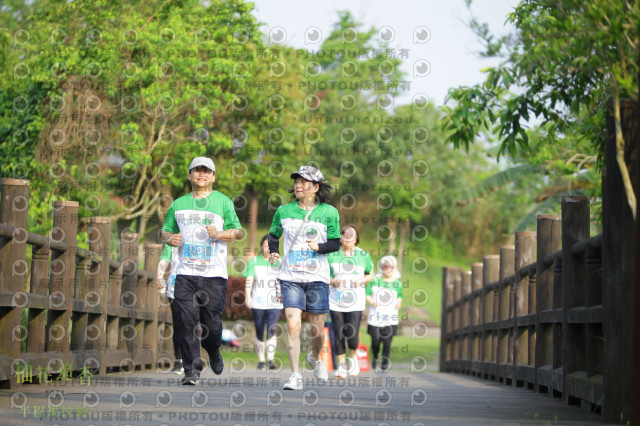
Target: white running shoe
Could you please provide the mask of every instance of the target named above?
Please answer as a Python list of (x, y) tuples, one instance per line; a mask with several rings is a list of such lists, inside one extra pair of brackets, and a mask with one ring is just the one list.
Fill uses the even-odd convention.
[(357, 376), (360, 372), (359, 365), (359, 361), (356, 357), (355, 359), (350, 357), (349, 359), (348, 368), (348, 374), (351, 376)]
[(314, 375), (317, 380), (328, 380), (328, 373), (326, 369), (321, 360), (315, 361), (312, 356), (312, 352), (309, 352), (306, 358), (307, 363), (313, 368)]
[(347, 378), (347, 369), (341, 364), (336, 371), (335, 376), (339, 378)]
[(283, 388), (285, 390), (302, 390), (303, 388), (303, 383), (302, 376), (298, 373), (292, 373), (292, 374), (288, 380), (285, 384)]

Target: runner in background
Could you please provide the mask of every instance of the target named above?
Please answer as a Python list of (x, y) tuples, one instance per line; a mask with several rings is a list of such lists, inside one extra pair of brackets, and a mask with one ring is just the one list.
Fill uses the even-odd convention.
[[(269, 254), (268, 237), (266, 234), (261, 241), (261, 255), (256, 256), (250, 260), (243, 274), (246, 279), (245, 290), (246, 298), (245, 304), (252, 312), (256, 333), (255, 349), (258, 356), (258, 369), (277, 369), (274, 361), (277, 339), (275, 332), (277, 323), (283, 307), (276, 293), (276, 278), (280, 265), (279, 261), (272, 265), (268, 263)], [(265, 325), (267, 330), (265, 340)]]
[(317, 168), (303, 165), (297, 172), (290, 174), (295, 183), (290, 191), (296, 201), (279, 207), (275, 214), (269, 233), (270, 264), (274, 263), (280, 258), (279, 239), (283, 237), (284, 248), (281, 267), (278, 276), (287, 323), (287, 348), (292, 374), (283, 387), (287, 390), (303, 390), (302, 376), (299, 371), (301, 320), (302, 311), (306, 311), (311, 325), (311, 351), (306, 355), (306, 360), (313, 369), (315, 378), (319, 380), (328, 380), (328, 373), (319, 356), (324, 343), (324, 321), (329, 309), (328, 297), (329, 293), (330, 271), (327, 254), (340, 249), (339, 216), (337, 209), (325, 203), (330, 199), (331, 186), (323, 182), (325, 178)]
[[(368, 316), (368, 332), (371, 336), (372, 362), (372, 368), (377, 371), (386, 372), (390, 367), (390, 354), (392, 337), (396, 334), (399, 321), (399, 311), (402, 301), (402, 283), (399, 279), (400, 275), (397, 269), (397, 259), (393, 256), (384, 256), (378, 263), (378, 273), (375, 279), (368, 283), (366, 289), (367, 301), (370, 306)], [(380, 345), (382, 345), (382, 363), (378, 365), (378, 357)]]
[[(175, 357), (174, 366), (170, 373), (178, 374), (182, 374), (184, 371), (181, 353), (179, 334), (176, 329), (176, 325), (179, 324), (177, 305), (174, 302), (174, 293), (175, 287), (176, 269), (179, 262), (178, 259), (177, 248), (165, 244), (157, 268), (156, 284), (161, 293), (166, 293), (170, 305), (172, 318), (172, 337)], [(167, 275), (168, 269), (168, 278), (164, 279)]]
[[(329, 298), (330, 312), (335, 334), (335, 347), (338, 365), (336, 372), (336, 377), (345, 378), (349, 375), (357, 376), (360, 371), (356, 352), (359, 344), (359, 332), (362, 315), (366, 305), (365, 285), (374, 278), (371, 274), (373, 267), (373, 263), (369, 254), (358, 247), (359, 241), (359, 235), (355, 225), (345, 225), (340, 229), (341, 239), (341, 246), (339, 251), (329, 254), (328, 258), (331, 270), (331, 285)], [(345, 362), (346, 356), (346, 345), (349, 350), (349, 363)]]

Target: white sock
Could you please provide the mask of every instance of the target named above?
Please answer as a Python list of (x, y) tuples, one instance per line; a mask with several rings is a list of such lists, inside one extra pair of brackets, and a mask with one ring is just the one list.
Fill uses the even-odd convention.
[(274, 335), (266, 341), (266, 345), (267, 359), (272, 361), (274, 359), (276, 348), (277, 343), (277, 339), (275, 335)]
[(256, 339), (255, 344), (256, 352), (258, 356), (259, 362), (265, 362), (265, 342), (260, 341)]

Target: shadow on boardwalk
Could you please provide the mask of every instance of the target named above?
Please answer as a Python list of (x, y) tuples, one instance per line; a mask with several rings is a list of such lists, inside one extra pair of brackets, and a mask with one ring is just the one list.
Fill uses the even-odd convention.
[(368, 372), (347, 380), (331, 378), (324, 384), (318, 384), (310, 370), (303, 370), (304, 391), (283, 391), (282, 386), (289, 376), (289, 371), (269, 372), (227, 366), (221, 376), (216, 376), (209, 370), (204, 371), (199, 386), (179, 386), (181, 376), (157, 370), (137, 371), (130, 374), (119, 373), (93, 377), (89, 386), (75, 379), (71, 382), (55, 382), (44, 385), (27, 385), (15, 390), (0, 390), (0, 423), (4, 425), (58, 424), (63, 425), (115, 425), (132, 424), (155, 425), (199, 425), (218, 424), (241, 425), (267, 425), (348, 424), (353, 425), (490, 424), (600, 424), (599, 419), (573, 406), (563, 406), (559, 400), (521, 389), (464, 376), (427, 371), (414, 373), (399, 365), (387, 373)]

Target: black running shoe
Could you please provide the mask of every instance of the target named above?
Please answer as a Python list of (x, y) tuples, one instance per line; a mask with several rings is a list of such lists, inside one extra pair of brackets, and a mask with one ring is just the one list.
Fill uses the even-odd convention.
[(219, 347), (213, 354), (213, 355), (210, 360), (211, 364), (211, 367), (213, 371), (216, 375), (220, 375), (222, 372), (224, 368), (224, 361), (221, 354), (220, 355)]

